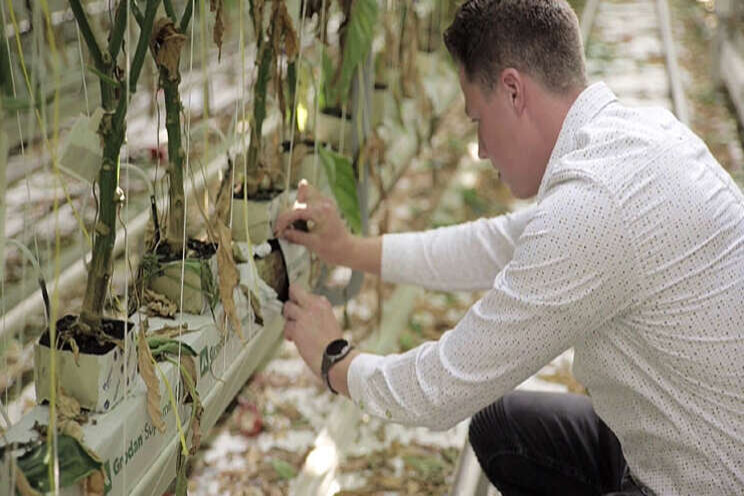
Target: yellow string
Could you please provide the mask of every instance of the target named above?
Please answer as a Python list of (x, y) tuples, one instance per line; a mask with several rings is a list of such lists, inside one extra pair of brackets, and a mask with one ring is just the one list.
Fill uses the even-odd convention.
[[(49, 146), (46, 130), (46, 123), (43, 119), (36, 104), (34, 95), (24, 57), (20, 37), (20, 31), (11, 0), (5, 0), (9, 8), (11, 23), (14, 29), (15, 37), (19, 60), (30, 99), (37, 120), (40, 127), (45, 146), (51, 151), (52, 165), (53, 172), (61, 184), (67, 202), (70, 206), (74, 216), (86, 240), (88, 246), (92, 248), (91, 238), (79, 213), (72, 200), (66, 185), (61, 176), (56, 155), (58, 135), (59, 105), (59, 72), (56, 67), (54, 72), (57, 79), (55, 86), (53, 129), (53, 145)], [(56, 65), (57, 60), (56, 56), (57, 52), (55, 39), (52, 30), (47, 0), (42, 0), (42, 9), (45, 16), (47, 27), (47, 35), (49, 39), (52, 55), (52, 59)]]
[[(58, 490), (58, 462), (56, 418), (56, 323), (59, 304), (59, 288), (56, 284), (51, 301), (49, 329), (50, 329), (50, 389), (49, 424), (47, 430), (48, 456), (53, 455), (54, 463), (49, 464), (50, 487), (54, 489), (55, 494)], [(53, 170), (57, 170), (57, 152), (59, 125), (59, 92), (60, 80), (56, 42), (52, 28), (51, 18), (46, 0), (42, 0), (41, 5), (45, 21), (52, 59), (54, 83), (52, 142), (49, 149)], [(54, 275), (57, 281), (60, 274), (60, 250), (61, 242), (59, 228), (59, 206), (57, 197), (55, 194), (53, 206), (55, 217)], [(27, 83), (32, 102), (34, 101), (27, 70), (21, 54), (22, 67)], [(47, 144), (45, 123), (34, 103), (34, 108)], [(17, 45), (20, 53), (20, 34), (15, 24)], [(11, 6), (11, 17), (15, 23), (15, 13)]]

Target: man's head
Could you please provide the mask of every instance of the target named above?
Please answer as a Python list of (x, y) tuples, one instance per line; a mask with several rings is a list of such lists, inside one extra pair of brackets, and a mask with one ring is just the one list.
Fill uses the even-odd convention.
[(517, 197), (529, 197), (536, 193), (562, 123), (570, 106), (586, 84), (582, 42), (576, 16), (565, 0), (467, 0), (459, 9), (452, 24), (444, 34), (445, 45), (460, 67), (460, 81), (466, 101), (466, 110), (471, 119), (478, 123), (479, 153), (482, 158), (489, 158)]

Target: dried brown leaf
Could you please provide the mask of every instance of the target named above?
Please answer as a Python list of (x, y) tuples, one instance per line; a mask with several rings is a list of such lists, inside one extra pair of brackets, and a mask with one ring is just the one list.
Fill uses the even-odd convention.
[(278, 2), (280, 6), (278, 10), (278, 25), (284, 39), (285, 50), (285, 54), (289, 60), (293, 60), (298, 55), (298, 39), (292, 19), (288, 12), (287, 7), (285, 2)]
[(83, 444), (83, 438), (84, 434), (81, 425), (77, 421), (70, 419), (58, 421), (58, 428), (60, 433), (64, 434), (73, 438)]
[(218, 281), (220, 297), (226, 315), (229, 319), (234, 330), (242, 340), (243, 339), (242, 326), (239, 318), (237, 312), (234, 299), (234, 289), (239, 285), (239, 274), (232, 253), (232, 243), (231, 230), (222, 222), (218, 220), (216, 227), (216, 231), (218, 247), (217, 251), (218, 277)]
[(149, 289), (145, 289), (143, 299), (146, 306), (148, 315), (150, 316), (173, 317), (178, 309), (177, 304), (162, 294)]
[(77, 367), (78, 365), (79, 367), (79, 347), (76, 341), (73, 336), (70, 335), (65, 338), (66, 343), (69, 344), (69, 345), (72, 350), (74, 361)]
[(223, 0), (210, 0), (210, 12), (215, 12), (215, 18), (213, 32), (213, 41), (218, 47), (218, 62), (221, 58), (221, 49), (223, 41), (224, 31), (224, 23)]
[(187, 322), (176, 326), (164, 326), (150, 333), (151, 336), (155, 336), (171, 338), (177, 337), (185, 333), (194, 332), (194, 330), (189, 330)]
[(196, 387), (197, 381), (197, 370), (194, 358), (188, 355), (181, 355), (181, 365), (185, 371), (189, 375), (189, 379), (183, 378), (184, 382), (190, 381), (194, 387)]
[(203, 412), (203, 408), (201, 403), (196, 403), (193, 407), (198, 409), (192, 420), (190, 427), (192, 434), (190, 453), (191, 455), (195, 455), (199, 448), (201, 441), (202, 434), (200, 425)]
[(157, 65), (165, 69), (168, 77), (172, 82), (178, 80), (180, 76), (179, 71), (180, 55), (183, 47), (187, 40), (187, 37), (179, 32), (172, 20), (166, 17), (158, 19), (154, 24), (151, 40), (151, 47), (154, 54)]
[(14, 467), (16, 483), (16, 488), (20, 496), (41, 496), (41, 493), (32, 488), (25, 475), (21, 469), (16, 465)]
[(145, 321), (140, 328), (137, 346), (139, 371), (147, 387), (147, 410), (153, 424), (159, 431), (164, 432), (166, 427), (161, 415), (160, 402), (161, 404), (160, 389), (160, 384), (155, 372), (154, 361), (147, 341), (146, 332), (147, 325)]
[(98, 470), (86, 478), (85, 483), (85, 490), (84, 494), (87, 496), (103, 496), (105, 492), (105, 475), (103, 470)]
[(250, 302), (251, 307), (253, 311), (255, 323), (259, 325), (263, 325), (264, 321), (261, 308), (261, 303), (258, 297), (252, 291), (248, 290), (243, 292), (246, 294)]
[(61, 421), (74, 419), (80, 415), (81, 409), (79, 402), (74, 398), (66, 395), (64, 389), (60, 387), (57, 394), (57, 418)]

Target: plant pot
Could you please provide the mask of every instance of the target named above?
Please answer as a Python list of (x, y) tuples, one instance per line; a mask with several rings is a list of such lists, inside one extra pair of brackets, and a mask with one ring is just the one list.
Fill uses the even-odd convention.
[[(82, 339), (76, 336), (80, 350), (77, 361), (68, 345), (56, 350), (56, 373), (60, 387), (64, 389), (65, 394), (76, 399), (82, 407), (97, 412), (107, 412), (123, 399), (128, 388), (132, 386), (137, 374), (137, 359), (135, 337), (137, 333), (133, 323), (126, 323), (127, 330), (125, 334), (125, 321), (104, 319), (104, 332), (111, 337), (126, 343), (126, 358), (124, 351), (113, 343), (107, 343), (103, 346)], [(34, 375), (37, 403), (50, 399), (50, 377), (51, 353), (48, 329), (37, 342), (34, 349)], [(75, 316), (67, 315), (57, 322), (58, 333), (67, 328), (76, 320)]]
[[(315, 148), (316, 142), (312, 140), (303, 140), (294, 144), (291, 157), (293, 165), (290, 169), (290, 187), (296, 189), (300, 180), (305, 179), (316, 188), (327, 194), (331, 193), (327, 178), (319, 156), (316, 157)], [(285, 170), (290, 160), (289, 151), (289, 142), (285, 141), (282, 145), (282, 162)], [(326, 145), (321, 142), (317, 143), (318, 149)]]
[(249, 235), (251, 243), (258, 245), (273, 237), (273, 229), (285, 196), (277, 192), (265, 199), (246, 199), (236, 196), (233, 201), (232, 224), (232, 233), (233, 241), (247, 241)]
[(344, 149), (350, 149), (353, 129), (351, 115), (347, 112), (345, 116), (337, 109), (324, 109), (317, 114), (314, 130), (314, 135), (317, 142), (328, 143), (335, 149), (341, 149), (342, 143)]
[(383, 122), (387, 116), (394, 115), (396, 102), (390, 89), (387, 84), (381, 83), (375, 83), (372, 98), (372, 127), (375, 128)]
[[(218, 269), (216, 259), (216, 246), (209, 243), (204, 243), (194, 240), (189, 240), (189, 250), (194, 254), (188, 254), (183, 269), (180, 254), (174, 254), (161, 261), (158, 268), (157, 274), (150, 276), (148, 288), (163, 295), (176, 304), (177, 308), (186, 313), (195, 314), (201, 314), (213, 309), (219, 298), (216, 279)], [(183, 272), (183, 300), (181, 300), (181, 280)], [(178, 256), (174, 261), (173, 256)]]

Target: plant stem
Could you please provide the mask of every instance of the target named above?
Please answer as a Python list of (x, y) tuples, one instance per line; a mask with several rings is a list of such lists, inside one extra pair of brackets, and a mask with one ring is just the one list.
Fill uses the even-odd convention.
[(194, 4), (198, 0), (188, 0), (185, 7), (180, 21), (178, 25), (179, 30), (181, 33), (185, 34), (192, 17)]
[[(169, 204), (166, 241), (172, 252), (177, 253), (183, 251), (185, 236), (184, 227), (185, 209), (184, 172), (185, 154), (182, 147), (181, 120), (180, 116), (182, 108), (179, 89), (180, 79), (180, 73), (174, 79), (165, 66), (159, 65), (159, 84), (163, 88), (166, 111), (166, 128), (168, 136), (169, 178)], [(181, 33), (185, 32), (191, 17), (192, 0), (187, 0), (187, 5), (183, 14), (181, 22), (187, 24), (182, 28), (175, 28)], [(151, 49), (153, 58), (157, 60), (156, 53)], [(137, 22), (142, 26), (145, 23), (137, 18)], [(170, 0), (165, 0), (167, 5)]]
[(171, 0), (163, 0), (164, 9), (168, 17), (175, 23), (177, 22), (177, 19), (174, 7)]
[(260, 154), (263, 121), (266, 115), (266, 101), (271, 65), (273, 54), (271, 43), (267, 42), (261, 44), (257, 61), (259, 65), (257, 78), (254, 90), (254, 122), (251, 128), (251, 137), (247, 160), (247, 170), (255, 170), (258, 166), (258, 162)]
[(95, 37), (88, 20), (87, 15), (81, 4), (81, 0), (70, 0), (70, 6), (91, 55), (97, 68), (103, 72), (107, 64), (105, 64), (104, 57), (99, 44)]
[[(120, 89), (115, 111), (113, 111), (115, 93), (108, 83), (101, 81), (102, 93), (102, 103), (106, 112), (103, 117), (99, 130), (103, 143), (103, 153), (102, 164), (99, 174), (99, 217), (94, 231), (95, 235), (92, 258), (80, 318), (82, 322), (92, 329), (100, 329), (104, 304), (113, 270), (113, 249), (116, 236), (116, 214), (119, 202), (117, 196), (119, 173), (119, 154), (125, 136), (126, 124), (125, 120), (129, 99), (136, 89), (136, 83), (141, 71), (145, 53), (149, 45), (155, 14), (161, 0), (148, 0), (145, 14), (129, 76), (130, 94)], [(112, 63), (98, 69), (110, 78), (116, 78)], [(77, 22), (87, 25), (87, 19), (81, 9), (80, 16), (76, 13)], [(126, 16), (117, 16), (115, 20), (119, 23), (126, 23)], [(75, 3), (80, 7), (79, 0), (71, 0), (71, 4)], [(103, 92), (104, 87), (109, 89), (107, 94)], [(114, 26), (114, 32), (120, 29)]]
[(126, 27), (127, 6), (128, 4), (127, 0), (120, 0), (115, 16), (113, 30), (109, 44), (108, 50), (112, 60), (115, 61), (122, 46), (123, 42), (123, 37)]
[(169, 79), (167, 69), (160, 67), (160, 79), (164, 92), (166, 112), (166, 127), (168, 135), (169, 179), (169, 207), (166, 240), (173, 251), (178, 252), (183, 251), (184, 233), (184, 215), (185, 197), (183, 181), (184, 175), (183, 171), (185, 155), (182, 147), (180, 113), (182, 109), (178, 87), (180, 80), (180, 76), (175, 80)]
[(153, 26), (155, 15), (161, 0), (148, 0), (144, 19), (141, 28), (140, 35), (136, 49), (131, 65), (129, 80), (130, 93), (136, 92), (136, 86), (143, 64), (145, 55), (148, 48)]
[(0, 96), (3, 94), (7, 96), (12, 95), (12, 82), (10, 76), (10, 64), (11, 62), (9, 56), (10, 53), (7, 39), (4, 35), (0, 40)]

